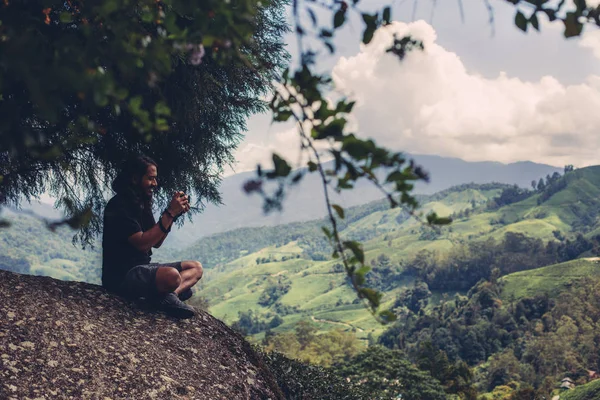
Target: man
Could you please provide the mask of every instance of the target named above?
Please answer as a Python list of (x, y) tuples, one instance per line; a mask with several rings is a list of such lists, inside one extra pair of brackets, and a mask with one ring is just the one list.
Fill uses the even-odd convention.
[(126, 162), (111, 187), (117, 193), (107, 204), (104, 214), (102, 283), (106, 289), (129, 298), (145, 298), (167, 314), (179, 318), (191, 318), (194, 314), (194, 309), (183, 302), (192, 296), (191, 288), (201, 279), (203, 271), (200, 263), (196, 261), (186, 261), (161, 264), (151, 262), (152, 248), (159, 248), (169, 233), (174, 219), (190, 210), (189, 197), (182, 192), (175, 193), (168, 206), (161, 214), (156, 223), (152, 211), (152, 196), (157, 187), (157, 164), (147, 156), (139, 156)]

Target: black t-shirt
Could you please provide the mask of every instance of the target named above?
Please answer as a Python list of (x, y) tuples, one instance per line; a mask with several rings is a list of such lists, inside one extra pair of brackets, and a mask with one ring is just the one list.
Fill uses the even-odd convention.
[(155, 223), (152, 212), (146, 212), (138, 205), (120, 195), (115, 195), (108, 203), (104, 211), (103, 248), (102, 285), (110, 290), (117, 291), (127, 273), (133, 266), (150, 263), (152, 252), (141, 252), (128, 242), (128, 238), (135, 233), (145, 231), (151, 228)]

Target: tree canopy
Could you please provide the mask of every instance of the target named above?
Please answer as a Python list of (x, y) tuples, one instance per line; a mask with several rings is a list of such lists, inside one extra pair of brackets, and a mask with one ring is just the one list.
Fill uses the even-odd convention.
[(108, 1), (66, 1), (5, 2), (0, 8), (0, 204), (17, 204), (24, 197), (28, 199), (48, 190), (71, 215), (83, 214), (91, 223), (82, 225), (79, 238), (88, 243), (98, 231), (105, 193), (121, 162), (131, 154), (144, 153), (157, 160), (161, 182), (159, 204), (176, 189), (195, 193), (196, 206), (221, 200), (217, 188), (224, 166), (232, 161), (232, 151), (241, 139), (247, 116), (268, 109), (261, 96), (266, 96), (287, 58), (282, 38), (287, 29), (283, 14), (283, 1), (274, 0), (265, 2), (251, 1), (144, 1), (130, 2)]

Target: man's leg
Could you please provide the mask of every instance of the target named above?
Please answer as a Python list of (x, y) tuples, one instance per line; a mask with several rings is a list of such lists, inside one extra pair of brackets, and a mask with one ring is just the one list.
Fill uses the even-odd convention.
[(169, 266), (159, 267), (156, 273), (156, 286), (159, 293), (167, 293), (174, 292), (178, 294), (192, 287), (201, 279), (203, 272), (202, 265), (197, 261), (183, 261), (181, 264), (181, 273), (176, 268)]
[(156, 278), (155, 282), (157, 290), (161, 294), (173, 292), (179, 287), (182, 281), (180, 274), (176, 268), (172, 267), (159, 267), (156, 272)]
[(182, 270), (180, 274), (181, 280), (180, 285), (175, 289), (175, 293), (179, 295), (179, 294), (192, 287), (202, 278), (203, 273), (203, 269), (201, 263), (197, 261), (183, 261), (181, 264)]
[(201, 273), (196, 263), (189, 264), (184, 267), (180, 261), (175, 263), (137, 265), (127, 273), (123, 286), (123, 293), (130, 297), (144, 297), (163, 311), (169, 315), (178, 318), (189, 318), (193, 317), (195, 313), (194, 309), (181, 301), (175, 291), (181, 287), (184, 282), (184, 278), (188, 280), (187, 284), (191, 287), (190, 282)]

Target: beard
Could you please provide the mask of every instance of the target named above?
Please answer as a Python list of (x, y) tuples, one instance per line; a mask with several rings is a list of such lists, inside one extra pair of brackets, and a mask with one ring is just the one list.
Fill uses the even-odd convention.
[(153, 188), (148, 187), (144, 188), (145, 187), (138, 186), (137, 191), (138, 198), (139, 198), (142, 204), (143, 208), (148, 208), (152, 206), (153, 195), (154, 191)]

